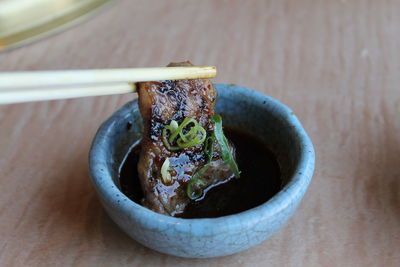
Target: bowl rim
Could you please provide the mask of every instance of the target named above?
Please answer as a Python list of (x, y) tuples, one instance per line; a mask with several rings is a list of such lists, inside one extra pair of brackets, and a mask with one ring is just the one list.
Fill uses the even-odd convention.
[[(104, 169), (103, 160), (99, 160), (99, 157), (106, 160), (107, 156), (107, 140), (103, 137), (111, 133), (115, 128), (115, 120), (128, 110), (131, 110), (131, 106), (137, 99), (130, 101), (111, 115), (99, 128), (93, 140), (89, 155), (89, 170), (92, 182), (99, 194), (103, 195), (102, 200), (111, 201), (112, 207), (117, 209), (128, 215), (134, 214), (135, 218), (145, 223), (147, 228), (159, 228), (160, 224), (165, 224), (165, 227), (172, 225), (178, 230), (195, 234), (204, 235), (204, 231), (194, 231), (194, 229), (212, 229), (213, 232), (220, 231), (227, 231), (227, 225), (230, 228), (238, 226), (242, 227), (251, 226), (284, 210), (289, 206), (295, 204), (293, 200), (299, 195), (303, 194), (310, 182), (314, 171), (315, 159), (315, 154), (312, 142), (299, 121), (293, 111), (286, 106), (275, 99), (261, 93), (244, 87), (227, 84), (213, 84), (219, 92), (224, 90), (235, 91), (235, 93), (241, 93), (251, 97), (256, 101), (266, 103), (273, 108), (275, 113), (279, 113), (282, 119), (286, 120), (297, 134), (300, 145), (300, 156), (293, 175), (289, 179), (283, 188), (267, 201), (260, 205), (248, 210), (239, 213), (215, 218), (198, 218), (192, 219), (178, 218), (160, 214), (142, 206), (131, 200), (123, 194), (115, 183), (109, 169), (105, 172), (100, 172), (99, 169)], [(120, 195), (118, 199), (114, 196)], [(127, 201), (122, 201), (125, 197)]]

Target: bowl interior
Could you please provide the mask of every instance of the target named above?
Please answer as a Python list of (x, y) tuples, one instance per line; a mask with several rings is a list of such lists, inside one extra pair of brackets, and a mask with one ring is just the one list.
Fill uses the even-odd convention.
[[(243, 131), (258, 137), (276, 156), (281, 169), (283, 184), (287, 184), (289, 180), (298, 169), (303, 147), (302, 139), (298, 131), (292, 131), (296, 126), (297, 120), (292, 111), (275, 100), (259, 93), (245, 88), (217, 83), (216, 87), (219, 94), (216, 109), (216, 113), (221, 114), (223, 118), (223, 125)], [(119, 177), (120, 168), (125, 157), (134, 143), (140, 142), (143, 130), (143, 125), (142, 121), (136, 100), (128, 103), (120, 110), (114, 114), (111, 127), (106, 128), (113, 131), (110, 135), (114, 137), (108, 147), (110, 156), (107, 164), (112, 173), (113, 180), (116, 186), (120, 188)]]

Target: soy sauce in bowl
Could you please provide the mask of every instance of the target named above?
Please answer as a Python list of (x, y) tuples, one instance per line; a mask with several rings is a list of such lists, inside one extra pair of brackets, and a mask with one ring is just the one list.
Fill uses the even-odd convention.
[[(229, 215), (241, 212), (255, 207), (267, 201), (277, 193), (282, 187), (282, 182), (280, 168), (275, 156), (258, 138), (234, 129), (224, 128), (224, 131), (229, 140), (233, 143), (236, 148), (236, 157), (239, 168), (241, 172), (240, 178), (236, 179), (231, 179), (227, 182), (214, 187), (207, 191), (205, 197), (197, 201), (191, 201), (183, 213), (177, 216), (183, 218), (211, 218)], [(143, 194), (138, 176), (137, 167), (140, 150), (140, 145), (132, 148), (126, 158), (121, 168), (120, 179), (121, 191), (129, 198), (140, 205)]]

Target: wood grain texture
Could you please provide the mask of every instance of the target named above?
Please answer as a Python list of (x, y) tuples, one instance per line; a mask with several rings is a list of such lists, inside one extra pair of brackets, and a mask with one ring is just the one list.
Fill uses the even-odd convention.
[(189, 260), (163, 255), (143, 247), (128, 237), (115, 226), (102, 209), (88, 178), (87, 156), (91, 140), (100, 123), (119, 107), (134, 96), (113, 96), (0, 106), (0, 265), (5, 266), (126, 266), (315, 266), (398, 266), (400, 259), (400, 39), (400, 2), (395, 0), (376, 1), (372, 0), (252, 0), (154, 1), (124, 0), (93, 19), (65, 32), (23, 48), (0, 54), (0, 71), (91, 68), (163, 66), (169, 62), (189, 59), (200, 65), (218, 65), (220, 74), (214, 81), (243, 85), (270, 95), (290, 106), (299, 117), (314, 142), (317, 156), (316, 174), (308, 192), (297, 213), (284, 229), (267, 241), (247, 251), (228, 257), (204, 260)]

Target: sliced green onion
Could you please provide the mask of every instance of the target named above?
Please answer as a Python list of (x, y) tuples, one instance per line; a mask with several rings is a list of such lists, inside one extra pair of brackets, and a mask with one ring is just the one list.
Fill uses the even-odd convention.
[[(187, 139), (193, 139), (193, 136), (195, 136), (197, 132), (198, 124), (198, 123), (195, 119), (189, 118), (184, 118), (186, 119), (182, 122), (182, 126), (180, 129), (179, 135), (181, 139), (185, 142), (186, 142), (190, 141)], [(193, 125), (187, 133), (183, 133), (184, 129), (192, 123), (193, 123)]]
[[(235, 177), (239, 177), (240, 173), (239, 172), (238, 167), (235, 161), (230, 147), (228, 141), (223, 132), (222, 125), (222, 119), (220, 115), (215, 115), (210, 119), (214, 124), (214, 131), (212, 135), (206, 138), (206, 132), (201, 131), (202, 137), (207, 139), (201, 141), (204, 142), (205, 140), (204, 152), (207, 156), (207, 163), (194, 174), (188, 184), (186, 192), (188, 197), (192, 200), (195, 200), (199, 198), (203, 195), (203, 188), (206, 184), (200, 177), (207, 171), (210, 166), (213, 157), (215, 140), (216, 140), (221, 149), (222, 158), (230, 167)], [(180, 138), (177, 142), (178, 146), (185, 142)], [(199, 136), (197, 134), (192, 140), (199, 140)], [(197, 189), (197, 191), (193, 189)]]
[(192, 139), (187, 142), (185, 142), (181, 139), (178, 139), (177, 141), (177, 145), (181, 148), (185, 148), (194, 146), (202, 144), (205, 141), (207, 133), (206, 132), (204, 128), (200, 126), (197, 127), (199, 128), (195, 129), (201, 133), (201, 136), (196, 136)]
[[(203, 143), (207, 136), (206, 130), (201, 126), (198, 123), (195, 119), (191, 118), (185, 118), (180, 125), (173, 119), (168, 126), (167, 124), (162, 131), (162, 140), (164, 144), (168, 150), (173, 151), (181, 149), (199, 145)], [(184, 131), (190, 124), (194, 124), (185, 134)], [(171, 133), (167, 138), (168, 131)], [(177, 146), (171, 145), (175, 143), (177, 144)]]
[(207, 162), (210, 163), (212, 161), (214, 149), (214, 143), (215, 139), (214, 135), (212, 135), (206, 139), (205, 142), (205, 146), (204, 151), (207, 156)]
[(201, 177), (208, 169), (210, 165), (211, 164), (207, 164), (205, 165), (192, 176), (192, 179), (197, 179)]
[(195, 193), (193, 189), (193, 186), (196, 184), (201, 184), (199, 185), (204, 186), (207, 184), (202, 180), (200, 178), (208, 169), (210, 165), (208, 162), (206, 165), (205, 165), (193, 175), (187, 186), (187, 188), (186, 192), (188, 197), (192, 200), (194, 200), (202, 196), (203, 192), (202, 188), (200, 191), (200, 192)]
[(202, 187), (206, 185), (206, 183), (202, 180), (198, 178), (194, 179), (193, 178), (188, 182), (186, 191), (187, 195), (191, 200), (195, 200), (199, 198), (203, 195), (203, 191)]
[(169, 142), (168, 143), (167, 135), (167, 131), (171, 131), (169, 127), (167, 125), (162, 131), (162, 140), (164, 145), (166, 146), (168, 150), (173, 151), (179, 150), (181, 149), (177, 146), (171, 146)]
[(171, 121), (169, 126), (170, 126), (172, 132), (177, 131), (175, 130), (179, 127), (179, 123), (178, 125), (177, 121), (173, 120)]
[(222, 155), (222, 159), (229, 165), (235, 177), (238, 178), (239, 176), (239, 172), (238, 167), (234, 159), (227, 140), (225, 136), (224, 135), (222, 128), (222, 120), (221, 116), (217, 115), (211, 116), (211, 120), (214, 124), (214, 134), (217, 141), (220, 147)]
[(198, 123), (195, 119), (191, 118), (185, 118), (183, 121), (173, 133), (171, 133), (169, 140), (170, 143), (173, 143), (177, 136), (180, 135), (181, 138), (182, 131), (185, 127), (191, 123), (193, 123), (195, 128), (198, 124)]
[(170, 173), (169, 174), (170, 164), (169, 158), (166, 158), (161, 168), (161, 173), (162, 179), (164, 184), (170, 184), (172, 181), (172, 177)]

